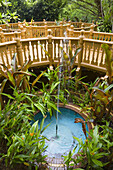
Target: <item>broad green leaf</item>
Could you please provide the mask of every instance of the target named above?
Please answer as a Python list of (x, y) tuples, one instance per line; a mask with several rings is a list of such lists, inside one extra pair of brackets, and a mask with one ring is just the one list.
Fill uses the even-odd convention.
[(71, 67), (74, 63), (75, 58), (77, 55), (81, 50), (81, 48), (79, 48), (77, 49), (76, 50), (74, 55), (71, 59)]
[(33, 124), (30, 129), (29, 131), (30, 133), (34, 133), (37, 127), (38, 121), (38, 120), (34, 123)]
[(40, 125), (40, 133), (41, 131), (42, 130), (45, 118), (43, 118)]
[(47, 70), (44, 71), (33, 81), (32, 86), (33, 87), (40, 78), (46, 71)]
[(0, 73), (3, 77), (8, 78), (7, 74), (3, 71), (1, 70), (0, 69)]
[(60, 82), (56, 82), (58, 83), (52, 83), (50, 93), (54, 92), (53, 91)]
[(18, 158), (29, 158), (29, 156), (28, 155), (20, 154), (14, 157), (17, 159)]
[(46, 126), (45, 126), (41, 132), (42, 134), (44, 131), (52, 122), (51, 122)]
[(26, 72), (33, 62), (34, 61), (29, 61), (22, 67), (22, 71), (25, 71)]
[(0, 89), (0, 93), (2, 93), (4, 89), (5, 85), (7, 81), (7, 79), (4, 79), (2, 82), (2, 84)]
[(112, 88), (113, 88), (113, 84), (109, 85), (104, 91), (106, 93), (107, 92)]
[[(58, 109), (55, 103), (53, 103), (49, 101), (47, 101), (47, 105), (55, 109), (56, 111)], [(59, 109), (58, 112), (60, 112)]]
[(8, 71), (7, 73), (9, 80), (12, 84), (14, 87), (15, 85), (15, 81), (12, 74)]
[(45, 107), (42, 105), (44, 104), (42, 104), (38, 102), (39, 103), (34, 103), (34, 106), (40, 110), (43, 115), (44, 116), (45, 116), (44, 112), (45, 114)]
[(24, 162), (24, 165), (29, 166), (30, 166), (30, 164), (26, 162)]
[(12, 75), (15, 77), (16, 75), (20, 75), (25, 76), (23, 75), (27, 76), (31, 76), (31, 74), (24, 71), (14, 71), (16, 72)]
[(95, 164), (101, 167), (103, 167), (103, 166), (102, 162), (96, 159), (92, 159), (92, 160), (94, 163)]
[(14, 99), (11, 95), (3, 93), (0, 93), (0, 94), (8, 97), (9, 98), (14, 100), (15, 98)]

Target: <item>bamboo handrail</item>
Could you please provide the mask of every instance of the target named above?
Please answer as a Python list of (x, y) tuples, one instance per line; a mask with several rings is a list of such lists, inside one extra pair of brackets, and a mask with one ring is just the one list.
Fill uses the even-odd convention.
[[(105, 53), (101, 46), (103, 43), (107, 43), (110, 47), (112, 51), (113, 47), (113, 42), (92, 39), (86, 38), (84, 36), (84, 32), (82, 29), (81, 34), (79, 37), (54, 37), (51, 35), (51, 31), (49, 29), (48, 34), (49, 32), (48, 36), (44, 37), (36, 38), (21, 39), (17, 37), (15, 41), (0, 43), (0, 63), (4, 64), (5, 65), (9, 68), (11, 67), (11, 60), (15, 52), (16, 54), (17, 52), (17, 62), (19, 66), (22, 66), (25, 62), (29, 60), (33, 61), (32, 67), (34, 66), (49, 65), (47, 64), (52, 65), (58, 62), (59, 61), (59, 57), (61, 57), (61, 47), (63, 42), (65, 47), (64, 49), (67, 53), (69, 45), (71, 46), (72, 50), (73, 53), (75, 49), (79, 47), (82, 49), (80, 53), (77, 56), (75, 60), (75, 64), (77, 67), (77, 72), (79, 75), (82, 66), (87, 68), (92, 69), (103, 72), (106, 72), (105, 59)], [(48, 57), (48, 53), (51, 55), (52, 59)], [(3, 69), (2, 66), (1, 69)]]
[[(94, 24), (90, 26), (90, 29), (88, 27), (84, 27), (84, 25), (83, 23), (81, 28), (74, 28), (74, 26), (70, 25), (70, 23), (63, 25), (63, 22), (60, 23), (60, 25), (56, 25), (48, 26), (46, 21), (45, 23), (44, 21), (44, 26), (35, 26), (29, 25), (31, 26), (26, 26), (24, 23), (23, 26), (19, 23), (19, 29), (16, 30), (16, 32), (11, 32), (11, 29), (9, 30), (10, 32), (6, 33), (6, 32), (4, 33), (2, 28), (0, 26), (0, 42), (4, 42), (14, 40), (14, 38), (19, 37), (22, 39), (30, 38), (45, 37), (47, 36), (47, 30), (50, 29), (52, 30), (52, 35), (58, 37), (62, 36), (61, 37), (65, 36), (64, 34), (66, 31), (66, 35), (69, 37), (76, 37), (80, 36), (81, 30), (82, 29), (84, 29), (84, 36), (87, 38), (101, 40), (109, 41), (113, 41), (113, 33), (106, 33), (94, 31), (95, 26)], [(88, 28), (89, 30), (87, 30)]]

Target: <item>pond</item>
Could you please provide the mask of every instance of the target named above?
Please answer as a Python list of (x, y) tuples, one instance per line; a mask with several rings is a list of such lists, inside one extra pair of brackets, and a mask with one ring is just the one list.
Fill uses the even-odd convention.
[[(50, 156), (48, 157), (61, 158), (62, 156), (63, 155), (67, 155), (71, 149), (72, 151), (74, 147), (77, 146), (75, 153), (76, 154), (79, 148), (78, 146), (78, 142), (72, 137), (75, 136), (78, 138), (82, 138), (82, 140), (85, 140), (85, 136), (82, 130), (82, 124), (80, 123), (74, 123), (75, 118), (80, 118), (84, 120), (83, 117), (74, 111), (70, 109), (61, 107), (59, 109), (61, 113), (59, 113), (58, 118), (58, 133), (57, 131), (58, 136), (56, 136), (56, 117), (54, 113), (51, 119), (48, 112), (47, 114), (47, 118), (46, 118), (44, 123), (44, 127), (50, 123), (51, 121), (51, 123), (43, 133), (42, 135), (46, 137), (48, 140), (46, 141), (46, 145), (48, 145), (48, 146), (44, 154)], [(34, 116), (34, 121), (39, 120), (39, 125), (43, 117), (40, 111), (39, 113)], [(88, 132), (88, 127), (86, 123), (86, 129)], [(32, 122), (33, 124), (33, 121)]]

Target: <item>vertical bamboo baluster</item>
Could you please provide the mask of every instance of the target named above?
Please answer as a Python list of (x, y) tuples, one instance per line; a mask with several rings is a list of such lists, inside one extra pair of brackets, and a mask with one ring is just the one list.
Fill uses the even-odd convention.
[(26, 42), (23, 46), (23, 49), (25, 62), (27, 61), (26, 50)]
[(10, 62), (11, 61), (13, 57), (12, 54), (12, 49), (13, 48), (9, 47), (10, 58)]
[(26, 26), (26, 38), (29, 38), (29, 33), (30, 27), (28, 26)]
[(39, 53), (38, 46), (39, 48), (38, 42), (37, 40), (36, 47), (36, 53), (37, 51), (36, 59), (38, 63), (39, 61)]
[(89, 47), (88, 52), (88, 58), (87, 62), (90, 63), (90, 57), (91, 47), (90, 43), (88, 43)]
[(45, 55), (45, 60), (47, 60), (47, 52), (46, 54), (47, 51), (47, 47), (46, 49), (47, 45), (46, 47), (47, 41), (44, 42)]
[(55, 28), (53, 27), (52, 31), (52, 35), (55, 36)]
[(35, 37), (39, 37), (39, 28), (37, 26), (37, 36)]
[(94, 25), (91, 25), (90, 28), (90, 39), (93, 39), (93, 37)]
[(82, 31), (85, 27), (84, 23), (82, 23), (81, 28)]
[(42, 34), (41, 36), (42, 31), (41, 33), (41, 27), (39, 31), (39, 35), (41, 38)]
[(15, 52), (13, 52), (15, 48), (15, 46), (9, 46), (9, 60), (11, 64), (12, 57), (13, 59), (13, 53)]
[(57, 59), (56, 56), (56, 40), (54, 40), (54, 60)]
[(82, 29), (81, 31), (81, 36), (79, 38), (79, 46), (81, 49), (80, 53), (78, 55), (78, 66), (76, 72), (76, 74), (79, 76), (77, 77), (81, 77), (81, 64), (83, 56), (83, 42), (84, 36), (83, 35), (84, 31)]
[(93, 48), (93, 52), (92, 57), (91, 64), (94, 64), (95, 50), (96, 50), (95, 44), (94, 42)]
[(110, 41), (111, 36), (109, 34), (108, 36), (108, 40), (106, 41)]
[(105, 53), (103, 47), (102, 49), (102, 53), (100, 61), (100, 66), (103, 67), (103, 61)]
[(83, 49), (84, 57), (82, 61), (85, 62), (87, 62), (86, 58), (87, 48), (87, 44), (88, 43), (84, 42), (84, 48)]
[(80, 18), (80, 22), (77, 24), (79, 24), (78, 27), (80, 28), (82, 25), (82, 20)]
[(70, 27), (71, 28), (70, 31), (70, 37), (73, 37), (74, 27), (72, 24)]
[(60, 25), (60, 37), (63, 37), (63, 22), (61, 20)]
[(70, 24), (68, 23), (66, 30), (67, 34), (67, 37), (69, 37), (69, 32)]
[(33, 38), (36, 38), (36, 29), (38, 28), (34, 27), (34, 34)]
[(61, 51), (60, 46), (60, 39), (58, 42), (58, 59), (60, 59), (60, 55)]
[(39, 42), (41, 43), (41, 61), (44, 61), (43, 48), (43, 41)]
[(5, 42), (4, 35), (4, 33), (2, 31), (2, 27), (0, 27), (0, 31), (1, 43)]
[(31, 42), (32, 49), (33, 61), (35, 61), (35, 51), (34, 53), (35, 47), (34, 49), (35, 42)]
[(113, 33), (111, 36), (111, 41), (113, 41)]
[(68, 55), (68, 44), (69, 44), (67, 39), (66, 44), (66, 52)]
[(28, 41), (28, 57), (29, 61), (31, 61), (30, 48), (30, 43)]
[(23, 26), (20, 27), (21, 31), (21, 39), (25, 39), (25, 34)]
[(104, 35), (102, 34), (99, 39), (100, 40), (102, 40), (103, 42), (104, 38)]
[(48, 51), (49, 55), (50, 67), (52, 70), (53, 66), (52, 67), (53, 64), (53, 52), (52, 39), (52, 33), (51, 29), (48, 29)]
[(26, 42), (26, 59), (30, 61), (30, 60), (29, 57), (30, 59), (29, 54), (29, 42)]
[(5, 54), (7, 65), (8, 69), (10, 67), (9, 63), (8, 54), (8, 50), (9, 52), (7, 45), (6, 47)]
[(95, 65), (98, 66), (99, 60), (99, 53), (101, 45), (102, 44), (98, 44), (97, 55)]
[(32, 32), (33, 28), (32, 30), (32, 25), (30, 25), (29, 28), (30, 38), (33, 38), (33, 30)]
[(111, 46), (111, 55), (113, 61), (113, 43)]
[(45, 24), (45, 37), (47, 37), (47, 22), (43, 23)]
[[(75, 41), (74, 46), (72, 46), (76, 49), (79, 48), (78, 43), (78, 41)], [(75, 61), (78, 63), (78, 56), (77, 54)]]
[(3, 49), (5, 48), (2, 48), (1, 55), (2, 62), (5, 66), (6, 65), (4, 59), (4, 50)]

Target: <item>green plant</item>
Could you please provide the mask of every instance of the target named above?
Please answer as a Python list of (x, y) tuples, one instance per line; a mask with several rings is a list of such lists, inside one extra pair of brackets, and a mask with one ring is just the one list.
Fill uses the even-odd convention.
[(72, 166), (79, 164), (81, 168), (84, 168), (90, 170), (95, 170), (93, 169), (100, 170), (104, 168), (109, 162), (104, 162), (103, 159), (104, 158), (108, 156), (109, 156), (109, 151), (107, 151), (107, 147), (104, 144), (102, 140), (102, 133), (99, 133), (99, 127), (97, 126), (95, 126), (93, 130), (90, 131), (89, 137), (84, 141), (83, 140), (76, 137), (73, 138), (78, 141), (79, 147), (79, 149), (76, 156), (76, 160), (73, 160), (72, 155), (74, 155), (75, 148), (72, 153), (69, 153), (69, 155), (65, 157), (65, 163), (69, 165), (73, 162)]
[[(21, 69), (21, 70), (18, 68), (17, 63), (16, 57), (16, 53), (15, 53), (11, 63), (11, 67), (9, 70), (8, 67), (2, 64), (0, 64), (4, 69), (3, 71), (1, 68), (0, 73), (4, 78), (5, 78), (1, 84), (1, 87), (0, 92), (2, 93), (4, 89), (6, 82), (9, 81), (14, 88), (21, 89), (23, 91), (28, 91), (26, 92), (31, 93), (32, 90), (36, 83), (45, 72), (44, 70), (37, 78), (36, 76), (36, 78), (32, 83), (30, 87), (29, 77), (32, 75), (35, 76), (34, 74), (28, 72), (28, 70), (32, 63), (32, 61), (27, 61), (29, 62), (25, 63)], [(1, 94), (0, 95), (0, 100), (2, 108), (4, 107)]]
[(41, 135), (43, 131), (46, 127), (43, 130), (44, 117), (40, 125), (40, 129), (37, 120), (30, 128), (25, 131), (27, 132), (21, 133), (21, 135), (14, 134), (13, 138), (13, 142), (12, 143), (8, 149), (7, 154), (6, 153), (3, 157), (5, 158), (6, 166), (13, 167), (18, 164), (23, 164), (31, 168), (31, 167), (35, 167), (35, 169), (37, 169), (39, 165), (39, 164), (46, 163), (45, 159), (46, 157), (46, 155), (43, 155), (44, 152), (47, 147), (47, 145), (45, 148), (45, 137)]
[(12, 137), (14, 134), (14, 133), (19, 134), (17, 133), (25, 132), (26, 130), (29, 126), (29, 122), (33, 116), (33, 111), (34, 111), (29, 103), (31, 102), (27, 102), (28, 98), (26, 98), (27, 94), (25, 93), (19, 92), (18, 90), (14, 89), (13, 90), (13, 96), (12, 96), (8, 94), (1, 94), (7, 96), (9, 99), (3, 110), (0, 110), (0, 136), (1, 142), (3, 139), (8, 141), (7, 144), (8, 145), (12, 144), (11, 143)]
[(78, 162), (82, 162), (82, 165), (87, 167), (87, 169), (102, 169), (102, 167), (103, 167), (109, 162), (104, 163), (99, 159), (101, 159), (106, 155), (107, 157), (108, 153), (106, 153), (104, 149), (102, 152), (103, 145), (100, 139), (101, 139), (101, 135), (100, 137), (98, 126), (95, 126), (94, 130), (90, 132), (90, 138), (89, 136), (85, 142), (84, 144), (82, 140), (83, 139), (78, 139), (75, 137), (74, 137), (79, 143), (79, 150), (78, 154), (77, 159)]

